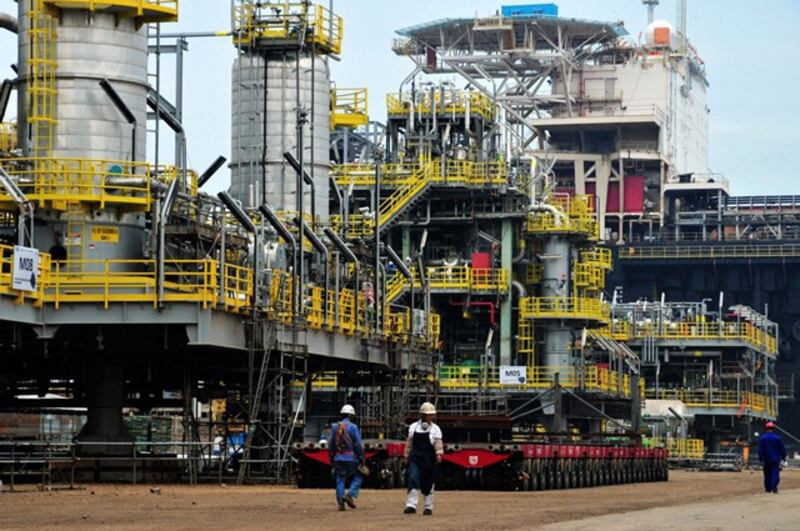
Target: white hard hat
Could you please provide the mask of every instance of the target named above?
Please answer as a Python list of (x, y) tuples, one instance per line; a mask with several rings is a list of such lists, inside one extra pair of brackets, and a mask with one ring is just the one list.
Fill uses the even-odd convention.
[(434, 405), (430, 402), (426, 402), (421, 405), (419, 412), (424, 415), (434, 415), (436, 414), (436, 410)]
[(342, 408), (340, 412), (341, 414), (352, 415), (356, 415), (355, 409), (354, 409), (352, 405), (347, 404), (342, 407)]

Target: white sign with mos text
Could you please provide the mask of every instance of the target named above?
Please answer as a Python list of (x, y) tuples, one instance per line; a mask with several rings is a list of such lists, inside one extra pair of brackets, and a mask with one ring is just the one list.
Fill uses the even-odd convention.
[(500, 366), (499, 383), (502, 385), (523, 385), (527, 383), (527, 371), (525, 366)]
[(37, 290), (38, 282), (39, 260), (39, 253), (38, 249), (20, 246), (14, 246), (13, 271), (13, 278), (12, 287), (16, 290), (34, 292)]

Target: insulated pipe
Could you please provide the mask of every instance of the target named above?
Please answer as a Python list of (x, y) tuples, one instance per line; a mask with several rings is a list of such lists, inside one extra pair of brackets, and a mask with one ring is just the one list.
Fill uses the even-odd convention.
[(17, 34), (18, 32), (18, 22), (17, 18), (5, 13), (0, 13), (0, 28), (6, 29), (11, 32)]
[(344, 223), (345, 219), (344, 214), (344, 201), (341, 189), (336, 182), (335, 178), (331, 175), (329, 178), (331, 188), (334, 192), (336, 196), (339, 212), (340, 219)]
[(295, 225), (303, 231), (305, 235), (310, 241), (313, 247), (322, 255), (324, 262), (324, 270), (325, 296), (323, 300), (323, 304), (325, 319), (327, 323), (328, 309), (328, 301), (330, 284), (329, 279), (329, 251), (322, 241), (306, 223), (295, 216), (294, 221)]
[(512, 286), (517, 292), (518, 299), (519, 298), (526, 297), (527, 295), (527, 291), (524, 285), (520, 282), (516, 280), (512, 280)]
[(356, 332), (358, 332), (359, 306), (360, 276), (360, 264), (357, 258), (350, 248), (345, 243), (333, 230), (328, 227), (324, 228), (324, 233), (328, 238), (339, 250), (349, 260), (354, 263), (356, 272), (356, 284), (354, 292), (355, 326)]
[(315, 186), (313, 178), (303, 169), (301, 171), (301, 166), (299, 162), (291, 152), (284, 152), (283, 157), (292, 168), (298, 175), (302, 175), (303, 182), (309, 186), (311, 190), (311, 207), (312, 223), (316, 224), (316, 207), (315, 209), (316, 195)]
[[(289, 230), (268, 205), (263, 204), (257, 209), (267, 221), (282, 238), (287, 241), (292, 249), (293, 261), (297, 254), (297, 243), (294, 237)], [(296, 286), (293, 285), (292, 310), (293, 315), (297, 315), (298, 311), (298, 299), (297, 294), (299, 290), (295, 289)], [(293, 280), (295, 277), (296, 271), (293, 271)]]

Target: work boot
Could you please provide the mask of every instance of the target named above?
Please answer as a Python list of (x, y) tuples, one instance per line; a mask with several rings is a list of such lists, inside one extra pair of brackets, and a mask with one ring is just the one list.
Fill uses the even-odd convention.
[(345, 511), (345, 507), (344, 503), (339, 503), (338, 506), (338, 510), (341, 511)]
[(415, 514), (416, 512), (416, 508), (409, 506), (407, 506), (404, 510), (404, 514)]
[(422, 515), (429, 516), (433, 514), (431, 509), (427, 508), (425, 508)]
[(355, 509), (356, 507), (355, 501), (350, 494), (346, 494), (344, 497), (344, 501), (350, 508)]

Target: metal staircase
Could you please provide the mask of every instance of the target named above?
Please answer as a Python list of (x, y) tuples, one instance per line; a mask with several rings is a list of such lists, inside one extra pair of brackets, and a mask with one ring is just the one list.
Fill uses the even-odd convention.
[(416, 204), (431, 184), (431, 172), (430, 165), (423, 165), (412, 177), (408, 182), (399, 187), (388, 197), (380, 204), (378, 217), (379, 229), (381, 232), (390, 227), (392, 223)]

